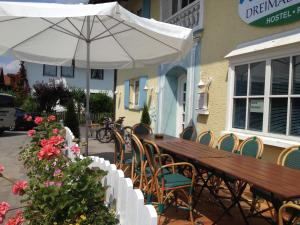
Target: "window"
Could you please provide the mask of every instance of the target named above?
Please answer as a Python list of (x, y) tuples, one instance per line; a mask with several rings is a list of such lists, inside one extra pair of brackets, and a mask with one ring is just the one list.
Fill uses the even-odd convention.
[(43, 76), (47, 76), (56, 77), (57, 75), (57, 66), (49, 65), (43, 65)]
[(61, 69), (61, 77), (74, 77), (74, 67), (72, 66), (73, 67), (68, 67), (62, 66)]
[(291, 56), (269, 59), (262, 61), (239, 65), (234, 66), (234, 87), (232, 103), (232, 122), (231, 127), (234, 129), (247, 130), (277, 135), (296, 136), (300, 136), (300, 55)]
[(104, 79), (104, 70), (102, 69), (92, 69), (91, 72), (91, 79), (95, 79), (102, 80)]
[(134, 80), (134, 84), (133, 88), (134, 94), (134, 106), (139, 106), (139, 80)]

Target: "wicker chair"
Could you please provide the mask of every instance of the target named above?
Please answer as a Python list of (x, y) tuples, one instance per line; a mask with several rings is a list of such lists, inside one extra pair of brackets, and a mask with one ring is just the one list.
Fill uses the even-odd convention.
[(141, 190), (143, 186), (144, 170), (145, 158), (144, 149), (142, 144), (138, 137), (134, 134), (132, 134), (131, 138), (132, 156), (131, 177), (134, 186), (137, 182), (139, 186), (137, 187)]
[(212, 147), (214, 143), (215, 136), (213, 132), (211, 131), (206, 131), (202, 132), (198, 135), (197, 140), (198, 143), (206, 145), (210, 147)]
[(282, 165), (290, 168), (300, 170), (300, 146), (292, 146), (289, 151), (288, 150), (284, 156), (283, 155), (282, 161)]
[(114, 164), (118, 167), (116, 168), (121, 169), (126, 173), (127, 171), (130, 167), (132, 163), (132, 157), (126, 159), (125, 154), (125, 142), (123, 138), (119, 132), (115, 130), (114, 133), (115, 148), (114, 155)]
[(239, 147), (239, 153), (240, 155), (253, 157), (259, 159), (260, 159), (263, 153), (264, 147), (263, 143), (261, 139), (257, 137), (249, 137), (242, 142)]
[(140, 135), (144, 135), (153, 134), (152, 128), (149, 125), (141, 123), (137, 123), (139, 124), (135, 124), (132, 128), (133, 134)]
[[(292, 203), (288, 203), (283, 205), (282, 205), (280, 209), (279, 208), (278, 220), (278, 224), (280, 225), (284, 225), (284, 220), (283, 215), (284, 211), (290, 211), (292, 210), (294, 215), (296, 214), (298, 217), (300, 213), (300, 205), (299, 205)], [(292, 218), (291, 224), (299, 225), (300, 224), (298, 220), (298, 222), (292, 220), (296, 218)]]
[(195, 128), (191, 126), (187, 127), (182, 131), (182, 133), (180, 134), (180, 138), (187, 140), (193, 140), (193, 136), (195, 132)]
[[(150, 201), (152, 204), (157, 205), (158, 214), (161, 215), (165, 210), (165, 205), (169, 201), (171, 196), (175, 196), (175, 202), (177, 205), (177, 192), (180, 192), (187, 200), (187, 206), (183, 208), (189, 210), (190, 218), (193, 224), (192, 201), (192, 195), (195, 179), (195, 175), (196, 171), (194, 166), (190, 163), (182, 162), (175, 163), (170, 155), (164, 154), (160, 154), (158, 148), (154, 142), (145, 141), (144, 145), (145, 147), (145, 153), (147, 158), (147, 162), (151, 171), (150, 174), (152, 175), (150, 188), (147, 191), (149, 197), (151, 194), (151, 199), (155, 195), (157, 199), (157, 202)], [(184, 167), (186, 171), (190, 168), (190, 177), (185, 176), (177, 172), (180, 167)], [(162, 164), (163, 158), (168, 158), (170, 162), (164, 165)], [(148, 203), (150, 199), (148, 197)]]
[(225, 151), (234, 153), (237, 149), (239, 144), (239, 140), (237, 136), (232, 133), (228, 134), (226, 134), (222, 136), (218, 139), (217, 145), (217, 149)]

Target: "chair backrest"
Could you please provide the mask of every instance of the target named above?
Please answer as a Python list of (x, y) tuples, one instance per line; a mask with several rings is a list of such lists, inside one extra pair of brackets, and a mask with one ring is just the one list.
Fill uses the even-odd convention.
[(185, 128), (180, 135), (180, 138), (187, 140), (191, 140), (193, 139), (193, 135), (195, 131), (195, 128), (191, 126), (189, 126)]
[(124, 159), (125, 143), (124, 139), (123, 138), (119, 132), (115, 130), (114, 133), (115, 148), (114, 155), (114, 164), (119, 165), (117, 164), (122, 164), (122, 163)]
[(212, 147), (214, 142), (215, 136), (213, 132), (211, 131), (206, 131), (202, 132), (198, 135), (197, 140), (198, 143), (206, 145), (210, 147)]
[(146, 135), (154, 133), (152, 132), (152, 128), (149, 125), (141, 123), (137, 123), (139, 124), (135, 124), (132, 128), (133, 132), (133, 134), (140, 135)]
[(293, 146), (293, 148), (285, 154), (285, 155), (282, 160), (282, 165), (287, 167), (300, 170), (300, 146)]
[[(152, 175), (154, 175), (158, 168), (162, 165), (161, 160), (160, 156), (159, 158), (160, 152), (160, 151), (158, 147), (154, 142), (145, 140), (144, 143), (144, 149), (147, 161), (149, 166), (151, 170)], [(156, 159), (155, 156), (158, 156)]]
[(286, 154), (292, 150), (295, 150), (293, 149), (298, 148), (298, 146), (293, 146), (286, 148), (283, 150), (282, 151), (279, 155), (277, 159), (277, 164), (279, 165), (283, 165), (283, 160)]
[(142, 168), (142, 167), (144, 163), (144, 149), (142, 144), (138, 137), (134, 134), (132, 134), (131, 139), (131, 144), (135, 168)]
[(253, 136), (255, 137), (250, 137), (246, 139), (240, 144), (239, 149), (241, 155), (253, 157), (258, 159), (261, 158), (262, 154), (263, 154), (264, 146), (262, 141), (260, 138)]
[(237, 136), (232, 133), (228, 134), (226, 134), (222, 136), (218, 139), (217, 147), (220, 151), (221, 150), (229, 152), (235, 152), (233, 151), (237, 150), (239, 144), (239, 140)]

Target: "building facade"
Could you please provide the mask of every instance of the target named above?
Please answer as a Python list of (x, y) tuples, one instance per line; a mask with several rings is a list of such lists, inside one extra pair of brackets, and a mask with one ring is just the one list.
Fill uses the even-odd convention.
[[(196, 126), (198, 132), (208, 130), (214, 131), (218, 139), (224, 133), (233, 132), (242, 140), (251, 136), (259, 136), (265, 144), (264, 159), (274, 162), (282, 148), (300, 143), (300, 22), (300, 0), (282, 1), (246, 0), (242, 1), (234, 0), (221, 1), (217, 0), (156, 0), (145, 3), (141, 1), (131, 1), (126, 7), (136, 13), (143, 8), (143, 4), (150, 7), (150, 16), (163, 21), (192, 28), (194, 32), (194, 46), (189, 54), (179, 62), (145, 69), (135, 70), (118, 71), (117, 94), (117, 99), (116, 111), (119, 116), (124, 115), (129, 125), (139, 122), (142, 106), (134, 107), (135, 99), (142, 95), (150, 109), (150, 114), (153, 120), (152, 125), (156, 132), (178, 135), (184, 127), (192, 124)], [(148, 77), (141, 84), (133, 83), (140, 77)], [(147, 93), (146, 97), (143, 91)]]
[[(47, 65), (26, 62), (24, 63), (27, 74), (27, 80), (31, 89), (36, 82), (43, 82), (47, 83), (50, 80), (61, 80), (65, 83), (67, 87), (72, 88), (80, 88), (84, 90), (86, 89), (86, 70), (72, 67), (67, 67)], [(100, 93), (98, 92), (106, 93), (110, 96), (113, 97), (114, 79), (114, 70), (108, 70), (91, 70), (90, 85), (90, 92), (93, 93)]]

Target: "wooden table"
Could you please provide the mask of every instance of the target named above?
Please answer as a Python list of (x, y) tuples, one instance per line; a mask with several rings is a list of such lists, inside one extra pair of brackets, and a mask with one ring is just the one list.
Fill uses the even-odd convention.
[[(258, 188), (268, 193), (272, 196), (272, 203), (277, 211), (278, 210), (282, 201), (286, 201), (298, 198), (300, 198), (300, 171), (281, 166), (261, 160), (250, 157), (238, 155), (222, 151), (203, 145), (193, 142), (172, 137), (165, 135), (163, 139), (157, 139), (150, 135), (146, 136), (141, 136), (140, 139), (154, 141), (158, 146), (169, 152), (189, 159), (195, 161), (213, 174), (222, 178), (233, 196), (233, 202), (215, 222), (219, 221), (233, 206), (238, 205), (246, 224), (249, 224), (240, 204), (241, 196), (247, 184), (253, 185)], [(231, 178), (233, 177), (244, 183), (239, 193), (235, 193), (235, 192), (229, 183)]]

